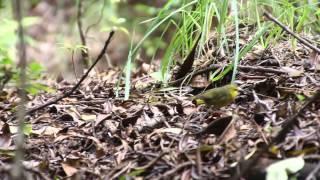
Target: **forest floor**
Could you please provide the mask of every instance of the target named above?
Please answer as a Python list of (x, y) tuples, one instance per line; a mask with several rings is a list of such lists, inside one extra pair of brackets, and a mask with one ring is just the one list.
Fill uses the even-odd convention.
[[(144, 62), (134, 74), (131, 85), (130, 100), (123, 100), (124, 90), (116, 91), (116, 83), (121, 71), (115, 68), (100, 74), (92, 72), (73, 94), (50, 106), (27, 116), (27, 123), (31, 124), (32, 130), (25, 138), (25, 157), (24, 166), (33, 174), (41, 172), (43, 177), (63, 179), (70, 177), (82, 179), (113, 179), (131, 177), (139, 179), (226, 179), (235, 174), (238, 163), (251, 158), (266, 145), (273, 145), (271, 149), (264, 152), (254, 166), (249, 167), (251, 171), (244, 176), (253, 179), (264, 175), (267, 166), (281, 159), (303, 155), (305, 163), (311, 166), (301, 172), (297, 177), (305, 177), (316, 167), (320, 156), (320, 101), (311, 102), (302, 112), (301, 108), (313, 96), (320, 85), (320, 56), (300, 43), (283, 40), (275, 45), (266, 49), (256, 46), (253, 51), (240, 61), (238, 74), (235, 83), (240, 87), (239, 94), (233, 104), (217, 109), (204, 106), (196, 106), (190, 98), (195, 91), (190, 91), (190, 85), (173, 88), (149, 88), (154, 82), (149, 72), (158, 68)], [(2, 132), (0, 136), (1, 160), (5, 164), (12, 161), (14, 147), (13, 143), (16, 130), (16, 121), (5, 121), (10, 118), (17, 99), (15, 91), (5, 90), (5, 100), (0, 102), (1, 126)], [(58, 90), (54, 93), (44, 93), (30, 98), (27, 108), (35, 107), (70, 90), (74, 85), (63, 82), (52, 88)], [(298, 115), (297, 120), (281, 142), (274, 144), (274, 138), (294, 115)], [(220, 68), (231, 61), (227, 58), (217, 57), (219, 53), (208, 50), (206, 58), (198, 60), (202, 65), (214, 56), (219, 62)], [(227, 85), (229, 74), (225, 79), (218, 82), (215, 86)], [(115, 98), (118, 92), (119, 98)]]

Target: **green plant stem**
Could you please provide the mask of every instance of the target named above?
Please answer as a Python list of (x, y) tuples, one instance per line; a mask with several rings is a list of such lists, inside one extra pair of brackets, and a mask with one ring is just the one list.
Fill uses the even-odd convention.
[(18, 84), (20, 91), (19, 93), (20, 103), (18, 106), (17, 114), (19, 126), (18, 130), (18, 134), (16, 138), (15, 144), (16, 148), (15, 161), (15, 166), (12, 170), (12, 179), (17, 180), (24, 179), (23, 172), (22, 162), (24, 158), (24, 152), (23, 148), (24, 140), (24, 135), (23, 130), (24, 124), (24, 120), (26, 113), (26, 109), (25, 105), (26, 101), (26, 79), (27, 81), (26, 74), (26, 68), (27, 64), (26, 57), (26, 51), (22, 21), (22, 2), (24, 1), (17, 0), (13, 0), (12, 3), (12, 7), (14, 14), (16, 20), (18, 24), (18, 35), (19, 41), (18, 45), (19, 59), (19, 66), (20, 70), (19, 77), (19, 82)]
[(237, 0), (232, 0), (232, 3), (233, 7), (232, 5), (233, 9), (232, 7), (234, 13), (235, 29), (236, 33), (235, 31), (236, 38), (235, 36), (236, 42), (235, 40), (236, 46), (234, 58), (233, 67), (232, 79), (232, 82), (235, 81), (236, 76), (237, 72), (238, 65), (239, 59), (239, 24), (238, 13)]

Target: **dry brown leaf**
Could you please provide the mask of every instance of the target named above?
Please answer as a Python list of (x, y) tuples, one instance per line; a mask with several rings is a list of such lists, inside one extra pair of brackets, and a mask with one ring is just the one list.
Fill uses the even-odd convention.
[(36, 130), (32, 130), (32, 134), (42, 135), (46, 135), (50, 136), (51, 135), (56, 135), (61, 129), (62, 131), (62, 128), (58, 128), (50, 126), (45, 126), (41, 127), (42, 128)]
[(69, 165), (65, 163), (61, 163), (61, 165), (63, 169), (67, 176), (69, 176), (69, 177), (74, 175), (74, 174), (78, 172), (78, 168), (77, 170), (76, 168)]

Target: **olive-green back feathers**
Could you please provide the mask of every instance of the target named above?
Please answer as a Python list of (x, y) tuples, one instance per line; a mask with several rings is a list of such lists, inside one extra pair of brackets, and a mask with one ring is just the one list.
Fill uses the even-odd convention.
[(200, 94), (193, 97), (192, 99), (195, 100), (196, 104), (198, 105), (202, 104), (211, 105), (217, 108), (219, 108), (227, 105), (233, 102), (236, 97), (238, 94), (238, 89), (236, 85), (234, 84), (230, 84), (222, 87), (216, 88), (211, 89), (204, 92)]

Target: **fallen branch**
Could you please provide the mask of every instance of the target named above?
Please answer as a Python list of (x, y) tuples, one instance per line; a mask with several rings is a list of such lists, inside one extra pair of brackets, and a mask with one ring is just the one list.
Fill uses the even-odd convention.
[(69, 96), (76, 90), (89, 74), (94, 67), (104, 55), (106, 52), (107, 48), (110, 43), (111, 39), (114, 34), (114, 31), (111, 31), (109, 34), (109, 36), (105, 43), (105, 44), (103, 48), (93, 64), (90, 67), (87, 71), (81, 78), (75, 86), (69, 91), (59, 97), (44, 104), (37, 107), (32, 108), (26, 112), (26, 114), (30, 114), (35, 112), (48, 106), (54, 104), (63, 99)]
[(282, 29), (290, 34), (298, 40), (303, 44), (310, 48), (311, 49), (315, 51), (319, 54), (320, 54), (320, 49), (315, 46), (311, 44), (307, 41), (304, 39), (300, 37), (295, 33), (292, 31), (286, 26), (279, 21), (270, 14), (266, 12), (264, 12), (264, 16), (268, 18), (268, 19), (272, 21), (281, 27)]
[[(243, 70), (253, 70), (259, 72), (273, 73), (278, 74), (283, 74), (287, 73), (287, 72), (277, 69), (267, 68), (259, 66), (248, 66), (238, 65), (238, 69)], [(192, 74), (191, 74), (189, 78), (193, 78), (194, 76), (205, 73), (215, 70), (224, 66), (226, 65), (223, 65), (213, 64), (207, 68), (201, 69), (197, 71)], [(169, 85), (174, 86), (175, 86), (181, 83), (186, 77), (182, 77), (174, 81), (169, 82)]]

